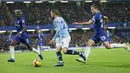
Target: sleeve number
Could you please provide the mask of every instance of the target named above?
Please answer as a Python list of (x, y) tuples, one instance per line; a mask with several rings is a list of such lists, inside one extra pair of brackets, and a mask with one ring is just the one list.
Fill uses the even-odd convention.
[(102, 41), (106, 40), (106, 37), (105, 36), (101, 36), (100, 38)]
[(100, 20), (101, 25), (102, 29), (104, 27), (103, 20), (103, 19)]

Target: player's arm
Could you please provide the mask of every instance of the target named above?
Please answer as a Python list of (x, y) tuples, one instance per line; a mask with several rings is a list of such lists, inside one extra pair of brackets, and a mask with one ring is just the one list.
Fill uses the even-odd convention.
[(25, 24), (24, 26), (23, 24), (22, 29), (20, 32), (24, 32), (26, 29)]
[(22, 20), (22, 27), (21, 31), (17, 34), (17, 36), (21, 36), (21, 35), (25, 30), (26, 32), (25, 20)]
[(91, 18), (89, 21), (83, 22), (74, 22), (71, 24), (81, 24), (82, 25), (87, 24), (88, 25), (93, 23), (94, 22)]
[(50, 39), (52, 39), (53, 38), (55, 33), (55, 29), (51, 29), (50, 32)]
[(50, 34), (50, 39), (49, 43), (51, 44), (55, 43), (54, 42), (53, 38), (55, 33), (55, 29), (53, 29), (55, 28), (51, 29)]
[(58, 24), (60, 23), (58, 22), (55, 24), (57, 25), (56, 30), (56, 32), (53, 38), (53, 40), (56, 40), (56, 38), (58, 34), (61, 30), (62, 25)]
[(108, 17), (107, 16), (103, 16), (104, 24), (104, 28), (107, 29)]
[(22, 20), (22, 28), (21, 32), (22, 32), (26, 31), (25, 20)]
[(54, 43), (58, 34), (61, 30), (62, 25), (59, 24), (59, 22), (55, 22), (56, 28), (56, 32), (53, 38), (49, 43), (51, 44), (55, 44)]
[(103, 18), (105, 22), (106, 25), (108, 22), (108, 17), (107, 16), (103, 16)]

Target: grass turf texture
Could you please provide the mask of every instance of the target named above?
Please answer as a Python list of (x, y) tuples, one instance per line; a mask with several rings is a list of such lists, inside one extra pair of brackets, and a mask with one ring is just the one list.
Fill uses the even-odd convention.
[(9, 59), (9, 55), (8, 53), (0, 54), (0, 73), (130, 73), (130, 53), (123, 49), (113, 49), (109, 50), (105, 49), (92, 49), (91, 53), (88, 59), (87, 64), (83, 64), (76, 61), (74, 60), (79, 56), (75, 56), (63, 55), (63, 58), (65, 65), (64, 67), (53, 67), (57, 62), (58, 61), (56, 56), (55, 51), (44, 51), (43, 53), (44, 57), (44, 61), (42, 61), (42, 66), (40, 67), (34, 67), (32, 63), (34, 59), (38, 58), (38, 57), (35, 53), (31, 52), (27, 52), (15, 53), (16, 62), (15, 63), (11, 63), (7, 62), (8, 57)]

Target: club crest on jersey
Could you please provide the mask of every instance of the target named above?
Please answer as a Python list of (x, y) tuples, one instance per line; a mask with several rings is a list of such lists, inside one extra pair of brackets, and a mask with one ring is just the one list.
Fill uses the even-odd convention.
[(19, 27), (20, 26), (19, 23), (21, 22), (17, 21), (15, 25), (15, 26)]
[(15, 26), (19, 27), (21, 25), (15, 24)]

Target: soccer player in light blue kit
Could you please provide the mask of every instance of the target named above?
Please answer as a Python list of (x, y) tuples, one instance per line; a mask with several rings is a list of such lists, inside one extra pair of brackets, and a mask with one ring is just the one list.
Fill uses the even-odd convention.
[(7, 60), (9, 61), (7, 62), (15, 62), (14, 55), (14, 46), (20, 43), (20, 42), (24, 44), (28, 47), (29, 50), (33, 51), (38, 54), (42, 61), (43, 58), (41, 53), (36, 49), (32, 47), (31, 47), (29, 39), (27, 34), (25, 20), (23, 16), (23, 14), (21, 10), (15, 10), (16, 19), (15, 24), (15, 25), (17, 32), (16, 36), (15, 36), (11, 42), (9, 47), (10, 49), (11, 58)]
[[(125, 44), (110, 44), (108, 38), (106, 34), (106, 30), (104, 28), (105, 25), (104, 25), (108, 20), (108, 18), (101, 13), (98, 9), (98, 6), (94, 4), (91, 6), (91, 11), (94, 15), (93, 18), (86, 22), (73, 22), (73, 24), (84, 24), (89, 25), (90, 24), (94, 24), (94, 27), (93, 28), (95, 32), (94, 36), (89, 40), (87, 44), (88, 48), (87, 47), (85, 51), (86, 57), (86, 61), (87, 59), (90, 53), (91, 46), (92, 46), (100, 41), (103, 42), (104, 46), (108, 49), (114, 48), (117, 47), (115, 48), (120, 47), (127, 49), (126, 50), (130, 51), (130, 49), (128, 45), (124, 43)], [(87, 62), (84, 60), (80, 58), (77, 58), (77, 61), (85, 63)]]
[(63, 50), (63, 53), (66, 54), (74, 55), (78, 55), (85, 60), (86, 60), (86, 58), (84, 52), (79, 52), (72, 50), (68, 50), (69, 44), (71, 40), (70, 34), (69, 34), (68, 30), (68, 26), (65, 21), (61, 16), (60, 12), (57, 10), (53, 10), (50, 12), (51, 16), (51, 17), (53, 20), (54, 29), (56, 29), (56, 32), (52, 40), (51, 39), (49, 43), (51, 44), (55, 44), (53, 43), (57, 42), (55, 43), (59, 45), (56, 45), (56, 53), (59, 61), (55, 66), (55, 67), (59, 66), (57, 67), (62, 66), (64, 65), (62, 58), (61, 50)]

